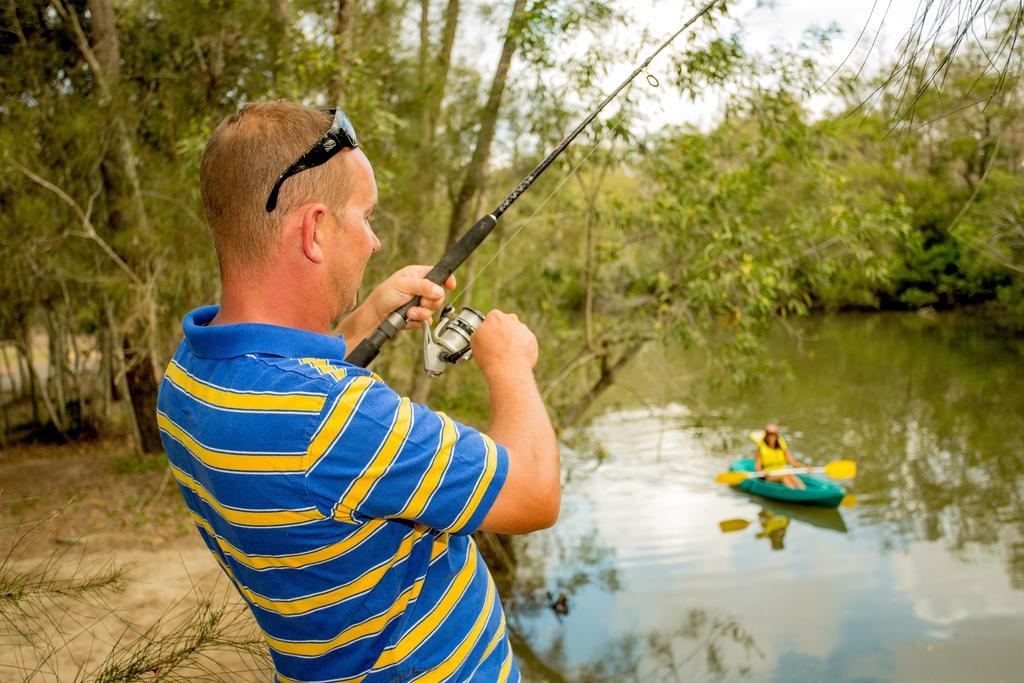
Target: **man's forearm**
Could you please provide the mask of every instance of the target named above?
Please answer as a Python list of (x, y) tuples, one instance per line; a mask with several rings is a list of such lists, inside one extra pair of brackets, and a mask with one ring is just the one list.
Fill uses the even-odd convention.
[(525, 364), (521, 366), (508, 366), (492, 370), (487, 377), (490, 392), (492, 417), (488, 432), (493, 439), (509, 448), (513, 457), (522, 460), (517, 465), (531, 469), (538, 486), (536, 493), (546, 496), (557, 495), (560, 484), (560, 465), (556, 436), (530, 367)]
[(375, 312), (365, 302), (349, 313), (338, 326), (336, 333), (343, 335), (348, 349), (353, 349), (373, 332), (381, 322)]

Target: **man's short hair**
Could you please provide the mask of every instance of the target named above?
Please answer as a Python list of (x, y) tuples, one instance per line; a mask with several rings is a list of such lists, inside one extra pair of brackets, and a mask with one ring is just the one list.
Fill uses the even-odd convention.
[(213, 237), (222, 273), (262, 265), (278, 240), (282, 217), (304, 202), (316, 200), (325, 202), (334, 211), (345, 203), (346, 197), (341, 162), (335, 160), (289, 177), (281, 187), (277, 207), (269, 214), (265, 207), (268, 194), (279, 175), (324, 134), (331, 124), (331, 115), (315, 109), (281, 100), (249, 103), (220, 123), (207, 142), (201, 162), (200, 183), (204, 213)]

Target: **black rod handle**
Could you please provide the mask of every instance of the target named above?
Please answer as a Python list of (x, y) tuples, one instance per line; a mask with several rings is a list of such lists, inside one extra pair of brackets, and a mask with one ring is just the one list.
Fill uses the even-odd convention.
[(365, 368), (376, 358), (384, 344), (391, 339), (398, 330), (396, 329), (390, 334), (384, 330), (383, 324), (368, 337), (359, 343), (348, 355), (345, 360), (349, 363), (356, 366)]

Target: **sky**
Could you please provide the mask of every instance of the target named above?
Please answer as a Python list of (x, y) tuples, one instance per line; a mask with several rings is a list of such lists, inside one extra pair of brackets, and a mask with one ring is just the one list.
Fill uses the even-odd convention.
[[(745, 0), (735, 4), (732, 14), (739, 19), (739, 25), (723, 29), (738, 32), (746, 49), (752, 52), (765, 53), (776, 47), (797, 47), (805, 40), (809, 29), (836, 26), (841, 30), (831, 43), (831, 51), (822, 62), (827, 74), (840, 65), (854, 70), (864, 65), (864, 73), (871, 74), (895, 58), (900, 41), (911, 26), (918, 8), (918, 0), (777, 0), (773, 2)], [(656, 128), (680, 119), (706, 129), (714, 122), (720, 109), (718, 99), (712, 96), (697, 102), (687, 102), (680, 98), (662, 98), (662, 111), (652, 116), (647, 128)], [(639, 20), (656, 34), (656, 27), (679, 24), (679, 2), (633, 2)], [(807, 103), (812, 112), (824, 112), (834, 102), (827, 96), (820, 96)]]
[[(738, 25), (722, 25), (720, 36), (738, 32), (747, 51), (763, 53), (774, 47), (797, 47), (805, 38), (808, 29), (835, 25), (842, 31), (833, 39), (830, 52), (822, 64), (828, 72), (845, 61), (847, 67), (855, 69), (864, 63), (864, 73), (872, 73), (894, 58), (901, 39), (911, 26), (920, 0), (740, 0), (734, 3), (731, 14), (739, 20)], [(617, 6), (632, 17), (634, 25), (615, 28), (606, 39), (619, 44), (636, 41), (645, 29), (650, 33), (644, 51), (653, 50), (661, 37), (667, 37), (695, 11), (693, 3), (664, 0), (620, 0)], [(667, 125), (687, 123), (706, 129), (714, 124), (721, 109), (719, 99), (714, 94), (692, 101), (665, 88), (652, 98), (643, 127), (649, 132)], [(477, 29), (462, 31), (457, 49), (464, 57), (478, 63), (488, 79), (493, 70), (501, 44), (494, 34), (498, 24), (505, 16), (499, 13)], [(576, 40), (553, 48), (558, 59), (570, 60), (585, 51), (586, 43)], [(609, 93), (635, 66), (624, 62), (609, 74), (605, 88)], [(824, 112), (832, 102), (824, 95), (807, 102), (811, 112)], [(651, 65), (650, 72), (655, 75), (668, 73), (668, 62), (664, 53)], [(705, 35), (712, 35), (707, 29), (697, 29)], [(640, 78), (638, 87), (647, 87)]]

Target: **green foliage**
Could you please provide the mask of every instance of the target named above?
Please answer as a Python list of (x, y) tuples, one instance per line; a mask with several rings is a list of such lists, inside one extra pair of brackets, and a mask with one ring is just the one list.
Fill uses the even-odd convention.
[[(666, 87), (692, 98), (714, 90), (723, 102), (720, 121), (708, 131), (681, 127), (644, 134), (644, 110), (665, 90), (628, 88), (515, 207), (459, 279), (471, 286), (462, 303), (520, 311), (542, 338), (540, 379), (557, 413), (573, 420), (643, 345), (672, 337), (703, 348), (709, 365), (742, 382), (766, 367), (760, 341), (771, 326), (818, 308), (953, 306), (986, 300), (1022, 312), (1024, 297), (1024, 146), (1018, 125), (1020, 81), (990, 72), (981, 49), (962, 49), (938, 85), (920, 91), (910, 123), (901, 95), (883, 90), (868, 110), (860, 108), (866, 89), (881, 85), (881, 76), (863, 83), (837, 79), (833, 89), (849, 104), (834, 114), (811, 116), (806, 103), (825, 77), (816, 66), (835, 28), (815, 30), (799, 51), (748, 54), (738, 35), (719, 35), (714, 27), (729, 12), (722, 8), (691, 37), (675, 46)], [(357, 3), (343, 37), (336, 3), (319, 0), (272, 3), (147, 1), (116, 5), (121, 57), (118, 106), (108, 110), (69, 22), (49, 2), (26, 0), (12, 4), (0, 39), (1, 255), (0, 336), (27, 345), (28, 331), (54, 325), (90, 359), (102, 353), (102, 335), (142, 327), (159, 365), (177, 344), (181, 313), (218, 297), (216, 263), (201, 215), (197, 180), (203, 144), (217, 123), (246, 101), (282, 96), (315, 105), (342, 103), (355, 122), (380, 184), (382, 203), (377, 229), (385, 248), (367, 270), (368, 283), (409, 262), (433, 263), (443, 246), (453, 201), (473, 151), (491, 73), (471, 56), (445, 61), (445, 4), (385, 2)], [(610, 31), (632, 27), (628, 2), (533, 0), (511, 29), (518, 43), (480, 207), (495, 204), (604, 94), (608, 80), (650, 46), (602, 40)], [(122, 118), (130, 134), (148, 226), (115, 231), (118, 204), (103, 159), (119, 140), (112, 113)], [(501, 39), (511, 2), (462, 7), (455, 44), (464, 45), (473, 19), (482, 20), (491, 41)], [(88, 360), (75, 369), (75, 397), (104, 420), (100, 363)], [(470, 377), (437, 399), (459, 409), (480, 408), (481, 386)], [(413, 376), (411, 355), (396, 352), (383, 366), (396, 379)], [(78, 6), (83, 31), (89, 36), (92, 18)]]
[(709, 87), (723, 86), (736, 77), (737, 71), (744, 63), (744, 51), (738, 35), (727, 38), (714, 38), (706, 47), (684, 51), (673, 58), (674, 84), (680, 91), (692, 98), (696, 99)]

